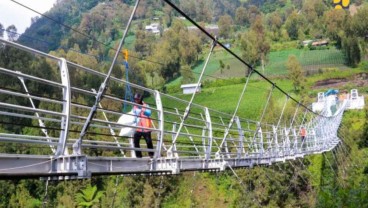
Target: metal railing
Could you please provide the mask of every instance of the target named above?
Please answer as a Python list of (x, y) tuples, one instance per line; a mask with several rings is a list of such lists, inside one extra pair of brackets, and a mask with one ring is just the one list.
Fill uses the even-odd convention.
[[(347, 102), (341, 103), (333, 116), (319, 116), (308, 111), (301, 113), (298, 106), (289, 125), (280, 123), (288, 98), (286, 100), (279, 119), (275, 125), (238, 117), (235, 113), (231, 115), (174, 97), (112, 76), (109, 85), (122, 89), (118, 95), (109, 92), (103, 95), (82, 144), (82, 155), (71, 154), (73, 144), (77, 141), (82, 128), (92, 107), (92, 103), (97, 93), (92, 87), (80, 82), (80, 77), (91, 77), (100, 81), (106, 78), (106, 74), (15, 43), (0, 39), (4, 47), (13, 47), (33, 55), (35, 60), (45, 59), (52, 68), (57, 70), (53, 79), (35, 76), (19, 69), (7, 69), (0, 66), (1, 79), (11, 79), (14, 86), (0, 86), (0, 113), (1, 121), (0, 144), (11, 146), (17, 144), (24, 147), (20, 152), (10, 148), (2, 148), (0, 155), (0, 174), (24, 175), (26, 170), (33, 174), (56, 176), (76, 174), (81, 178), (96, 174), (111, 174), (141, 172), (153, 173), (158, 172), (176, 173), (188, 170), (216, 169), (221, 170), (228, 166), (235, 167), (253, 166), (255, 164), (269, 164), (310, 154), (317, 154), (333, 149), (339, 142), (337, 132)], [(145, 101), (150, 105), (144, 107), (152, 111), (152, 128), (137, 127), (134, 123), (119, 122), (120, 118), (131, 119), (139, 119), (139, 116), (126, 112), (121, 112), (121, 106), (126, 105), (130, 109), (139, 104), (123, 99), (125, 85), (145, 95)], [(151, 131), (154, 149), (148, 148), (143, 140), (140, 148), (135, 147), (133, 141), (134, 133), (137, 128)], [(36, 94), (43, 89), (31, 88), (37, 84), (54, 92), (50, 94)], [(302, 125), (309, 132), (302, 142), (299, 132)], [(135, 158), (135, 151), (142, 151), (144, 158)], [(29, 166), (31, 164), (37, 164), (50, 159), (42, 169), (39, 165)], [(23, 158), (21, 164), (13, 163), (17, 158)], [(154, 159), (148, 158), (148, 152), (154, 152)], [(131, 131), (128, 135), (122, 135), (122, 130)], [(185, 115), (188, 106), (190, 106), (190, 114)], [(22, 171), (14, 171), (17, 167), (23, 167)]]

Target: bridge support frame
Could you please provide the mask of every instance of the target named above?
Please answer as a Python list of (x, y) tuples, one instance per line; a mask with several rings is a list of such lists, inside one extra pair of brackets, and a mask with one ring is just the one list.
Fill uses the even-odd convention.
[(78, 179), (89, 178), (91, 177), (91, 173), (88, 169), (87, 164), (88, 161), (86, 156), (82, 155), (70, 155), (66, 156), (61, 156), (57, 157), (52, 160), (51, 161), (52, 173), (70, 173), (71, 176), (66, 176), (69, 175), (63, 176), (63, 179)]

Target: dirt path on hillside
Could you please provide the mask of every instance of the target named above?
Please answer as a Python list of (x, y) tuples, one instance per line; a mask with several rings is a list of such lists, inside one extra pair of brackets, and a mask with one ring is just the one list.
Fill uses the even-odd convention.
[(313, 89), (326, 89), (330, 88), (339, 89), (346, 85), (350, 84), (357, 87), (368, 87), (368, 73), (360, 73), (353, 76), (354, 77), (345, 78), (329, 79), (325, 80), (317, 81), (312, 88)]

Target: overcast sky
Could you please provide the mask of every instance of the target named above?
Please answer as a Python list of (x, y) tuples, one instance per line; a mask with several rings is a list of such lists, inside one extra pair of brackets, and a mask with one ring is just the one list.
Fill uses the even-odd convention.
[[(5, 29), (9, 26), (13, 24), (16, 26), (18, 33), (23, 33), (26, 28), (30, 26), (32, 17), (39, 16), (38, 14), (19, 5), (10, 0), (0, 0), (0, 22), (4, 27)], [(37, 11), (41, 13), (45, 13), (46, 11), (50, 10), (53, 5), (57, 0), (14, 0)]]

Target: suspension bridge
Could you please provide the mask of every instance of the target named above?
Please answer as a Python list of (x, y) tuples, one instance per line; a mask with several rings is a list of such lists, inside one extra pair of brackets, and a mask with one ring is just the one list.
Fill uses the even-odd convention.
[[(25, 120), (33, 125), (25, 126), (35, 130), (26, 132), (3, 130), (0, 134), (0, 143), (4, 145), (24, 145), (30, 149), (17, 154), (4, 151), (0, 153), (0, 178), (22, 178), (39, 177), (54, 180), (81, 179), (99, 175), (140, 174), (178, 174), (185, 171), (222, 171), (226, 169), (250, 167), (257, 165), (268, 165), (333, 150), (340, 142), (337, 132), (341, 122), (344, 111), (355, 103), (354, 99), (347, 98), (336, 102), (320, 102), (318, 114), (293, 98), (234, 54), (209, 34), (203, 31), (214, 41), (197, 84), (199, 86), (208, 61), (216, 44), (227, 50), (251, 69), (251, 73), (257, 73), (272, 85), (259, 120), (252, 120), (238, 116), (241, 103), (246, 98), (245, 93), (251, 76), (247, 77), (244, 87), (232, 114), (226, 113), (197, 104), (193, 101), (196, 94), (188, 101), (114, 77), (111, 72), (123, 43), (136, 8), (135, 8), (109, 71), (105, 73), (88, 68), (58, 57), (12, 42), (2, 39), (0, 41), (3, 47), (11, 47), (32, 55), (37, 60), (43, 60), (52, 66), (58, 76), (51, 79), (46, 76), (35, 76), (32, 72), (26, 73), (20, 69), (0, 67), (1, 79), (6, 79), (14, 84), (19, 84), (18, 89), (10, 89), (5, 86), (0, 86), (0, 109), (1, 125), (6, 129), (16, 126), (22, 126)], [(107, 93), (108, 86), (117, 86), (122, 92), (128, 87), (145, 95), (150, 104), (147, 108), (152, 111), (152, 128), (144, 128), (152, 132), (153, 150), (144, 144), (140, 148), (134, 147), (132, 135), (137, 127), (132, 121), (136, 116), (130, 113), (112, 109), (111, 105), (124, 106), (131, 110), (137, 104), (127, 99)], [(286, 97), (277, 123), (272, 124), (263, 122), (273, 91), (280, 91)], [(85, 89), (82, 83), (75, 79), (76, 76), (90, 76), (100, 81), (98, 89)], [(53, 91), (53, 96), (47, 97), (33, 93), (31, 86), (36, 86)], [(283, 118), (289, 103), (294, 103), (295, 108), (292, 118), (287, 121)], [(300, 128), (305, 128), (307, 133), (302, 141), (300, 134)], [(143, 152), (144, 158), (136, 158), (135, 151)], [(77, 98), (81, 96), (89, 102), (81, 103)], [(147, 152), (153, 152), (154, 156), (149, 158)], [(102, 151), (112, 153), (100, 155)], [(40, 148), (43, 151), (33, 151)]]

